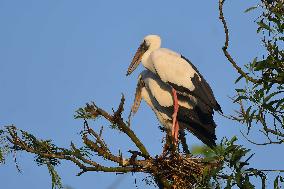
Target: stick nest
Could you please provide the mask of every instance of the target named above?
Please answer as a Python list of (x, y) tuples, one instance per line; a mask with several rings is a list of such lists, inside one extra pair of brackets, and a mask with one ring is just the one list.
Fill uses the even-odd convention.
[(195, 188), (203, 182), (208, 172), (219, 166), (218, 162), (207, 161), (203, 158), (180, 154), (175, 154), (165, 157), (158, 157), (153, 163), (157, 168), (158, 172), (157, 177), (165, 179), (172, 184), (171, 188), (180, 189), (191, 188)]

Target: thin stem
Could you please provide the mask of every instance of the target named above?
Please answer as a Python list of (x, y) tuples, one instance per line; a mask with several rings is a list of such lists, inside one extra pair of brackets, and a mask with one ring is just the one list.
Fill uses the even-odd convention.
[(224, 29), (225, 35), (225, 39), (224, 46), (222, 48), (224, 54), (229, 61), (238, 72), (240, 74), (245, 78), (250, 81), (254, 83), (259, 83), (262, 81), (253, 78), (247, 75), (237, 64), (233, 59), (227, 50), (229, 45), (229, 32), (226, 21), (224, 17), (223, 10), (223, 5), (225, 1), (226, 0), (219, 0), (219, 18), (222, 22)]
[(121, 101), (118, 109), (114, 114), (113, 116), (109, 114), (109, 113), (98, 107), (93, 103), (92, 105), (87, 104), (87, 110), (89, 113), (93, 113), (94, 115), (98, 115), (97, 114), (102, 116), (112, 123), (117, 125), (120, 130), (128, 136), (141, 152), (144, 156), (150, 157), (150, 155), (147, 150), (143, 144), (138, 138), (135, 134), (127, 125), (123, 120), (121, 117), (121, 113), (123, 110), (123, 106), (125, 99), (123, 95), (122, 96)]

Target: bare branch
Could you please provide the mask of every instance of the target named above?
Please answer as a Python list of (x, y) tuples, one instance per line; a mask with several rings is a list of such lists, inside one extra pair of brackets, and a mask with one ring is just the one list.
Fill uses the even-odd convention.
[(97, 154), (111, 161), (119, 163), (121, 165), (123, 165), (123, 162), (121, 158), (117, 156), (115, 156), (109, 152), (110, 151), (105, 148), (105, 147), (97, 145), (97, 144), (92, 141), (88, 139), (86, 135), (84, 135), (83, 138), (84, 143), (91, 149), (95, 152), (99, 153)]
[(228, 60), (238, 72), (240, 74), (245, 78), (250, 81), (254, 83), (259, 83), (262, 81), (253, 78), (247, 75), (237, 64), (233, 59), (227, 50), (229, 45), (229, 32), (226, 21), (224, 17), (223, 10), (223, 5), (225, 1), (226, 0), (219, 0), (219, 19), (222, 21), (224, 29), (225, 35), (225, 40), (224, 45), (222, 49), (224, 54)]
[[(121, 173), (134, 172), (141, 172), (146, 170), (144, 169), (149, 169), (146, 167), (139, 167), (144, 164), (140, 162), (138, 165), (129, 167), (106, 167), (99, 164), (93, 161), (87, 159), (78, 153), (71, 154), (67, 154), (62, 152), (55, 153), (49, 152), (51, 153), (42, 153), (33, 148), (28, 146), (17, 134), (17, 133), (14, 128), (11, 128), (8, 130), (11, 137), (12, 138), (8, 137), (8, 140), (13, 144), (18, 147), (19, 147), (23, 150), (24, 150), (33, 154), (36, 154), (42, 157), (47, 158), (54, 158), (72, 161), (74, 163), (83, 171), (78, 174), (81, 174), (88, 171), (93, 171), (100, 172), (98, 171), (107, 172), (117, 172)], [(73, 149), (79, 150), (75, 147), (74, 143), (73, 145), (71, 144)], [(84, 164), (87, 164), (93, 166), (91, 167), (90, 167)], [(148, 165), (145, 162), (144, 165)]]
[[(46, 141), (42, 141), (37, 139), (31, 135), (24, 136), (25, 132), (20, 130), (19, 133), (15, 127), (8, 127), (8, 132), (9, 134), (8, 139), (14, 146), (14, 150), (22, 150), (36, 155), (41, 158), (46, 158), (47, 161), (53, 158), (61, 160), (67, 160), (72, 162), (82, 170), (76, 175), (80, 176), (84, 173), (92, 171), (99, 172), (125, 173), (134, 172), (142, 172), (151, 174), (160, 188), (172, 188), (178, 185), (183, 186), (193, 186), (193, 183), (197, 183), (198, 179), (202, 179), (203, 172), (209, 169), (207, 167), (215, 167), (219, 165), (214, 162), (210, 162), (205, 161), (201, 158), (196, 158), (176, 153), (172, 153), (168, 156), (157, 156), (154, 158), (147, 156), (140, 151), (128, 150), (133, 155), (129, 158), (124, 159), (120, 156), (115, 156), (109, 150), (100, 135), (86, 125), (87, 129), (83, 134), (82, 138), (85, 145), (99, 156), (103, 157), (107, 160), (118, 163), (118, 166), (107, 167), (92, 160), (82, 151), (76, 147), (74, 143), (71, 143), (71, 150), (56, 147), (54, 151), (51, 143), (47, 143), (48, 145), (43, 148), (41, 146), (46, 144)], [(89, 140), (88, 135), (94, 136), (95, 141)], [(143, 160), (138, 159), (138, 156), (144, 158), (146, 158)], [(28, 140), (26, 136), (30, 137)]]
[(249, 142), (256, 145), (262, 146), (270, 144), (282, 144), (284, 141), (284, 140), (277, 141), (273, 141), (267, 136), (266, 136), (269, 141), (268, 142), (260, 143), (255, 142), (250, 139), (241, 131), (240, 131), (243, 137)]
[(117, 111), (115, 112), (113, 116), (108, 113), (104, 110), (100, 108), (93, 103), (92, 104), (92, 105), (87, 104), (86, 111), (96, 116), (99, 115), (103, 116), (105, 118), (110, 122), (113, 124), (117, 125), (120, 130), (128, 136), (141, 152), (144, 156), (146, 156), (150, 157), (150, 156), (147, 150), (140, 140), (137, 137), (134, 133), (127, 125), (123, 120), (121, 116), (121, 112), (123, 111), (123, 107), (125, 99), (123, 95), (122, 96), (121, 101)]

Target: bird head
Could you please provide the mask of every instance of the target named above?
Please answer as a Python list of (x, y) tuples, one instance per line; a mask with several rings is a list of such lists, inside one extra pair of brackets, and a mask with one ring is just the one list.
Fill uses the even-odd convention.
[(150, 50), (154, 50), (160, 47), (161, 43), (161, 40), (159, 36), (157, 35), (147, 35), (143, 40), (135, 54), (133, 59), (132, 60), (132, 61), (128, 68), (127, 73), (126, 75), (128, 76), (129, 75), (136, 69), (141, 61), (143, 56), (146, 51)]

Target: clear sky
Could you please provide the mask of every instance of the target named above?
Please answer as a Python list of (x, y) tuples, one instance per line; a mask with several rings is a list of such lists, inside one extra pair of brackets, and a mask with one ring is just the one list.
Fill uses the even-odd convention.
[[(126, 95), (125, 118), (128, 114), (135, 90), (138, 74), (144, 68), (140, 67), (129, 77), (125, 76), (127, 68), (139, 44), (146, 34), (159, 34), (162, 38), (162, 45), (181, 53), (195, 64), (212, 87), (216, 97), (226, 114), (233, 113), (235, 106), (228, 97), (234, 94), (234, 81), (237, 76), (235, 71), (222, 54), (221, 48), (224, 40), (223, 28), (218, 19), (217, 0), (197, 1), (182, 0), (178, 1), (158, 0), (154, 1), (148, 0), (141, 1), (125, 0), (118, 1), (102, 0), (86, 0), (82, 1), (70, 0), (0, 0), (0, 84), (1, 88), (0, 99), (0, 126), (14, 124), (20, 128), (28, 131), (43, 139), (53, 139), (56, 144), (66, 147), (73, 141), (80, 145), (79, 131), (82, 127), (82, 121), (74, 120), (73, 116), (76, 109), (83, 106), (87, 102), (94, 101), (102, 107), (110, 111), (112, 107), (117, 107), (122, 93)], [(240, 66), (250, 61), (256, 56), (261, 56), (263, 52), (260, 42), (259, 37), (255, 35), (256, 26), (253, 22), (257, 14), (245, 14), (244, 9), (256, 4), (256, 0), (240, 1), (228, 0), (225, 6), (225, 15), (229, 24), (231, 39), (230, 51)], [(79, 177), (74, 176), (80, 170), (70, 163), (62, 163), (58, 170), (64, 184), (76, 189), (91, 188), (107, 189), (122, 188), (148, 188), (143, 181), (144, 174), (135, 174), (119, 175), (89, 172)], [(25, 153), (18, 153), (17, 158), (23, 173), (18, 173), (11, 157), (7, 160), (6, 164), (0, 167), (1, 187), (7, 189), (25, 188), (38, 189), (51, 189), (51, 180), (45, 167), (37, 167), (33, 161), (32, 156)], [(236, 134), (240, 139), (239, 144), (245, 144), (248, 148), (252, 148), (256, 154), (252, 160), (252, 166), (259, 168), (280, 168), (284, 169), (283, 160), (284, 151), (283, 146), (257, 147), (245, 141), (239, 131), (243, 128), (237, 123), (225, 119), (215, 113), (215, 120), (218, 125), (217, 134), (219, 140), (225, 136), (229, 138)], [(158, 123), (152, 111), (143, 103), (139, 111), (132, 121), (132, 127), (145, 144), (152, 154), (159, 154), (162, 149), (161, 143), (162, 135), (157, 127)], [(115, 152), (120, 148), (126, 152), (130, 148), (135, 149), (118, 131), (106, 130), (104, 136)], [(188, 138), (190, 144), (201, 144), (190, 134)], [(106, 123), (100, 119), (93, 127), (97, 128)], [(257, 135), (253, 135), (253, 139), (262, 139)]]

